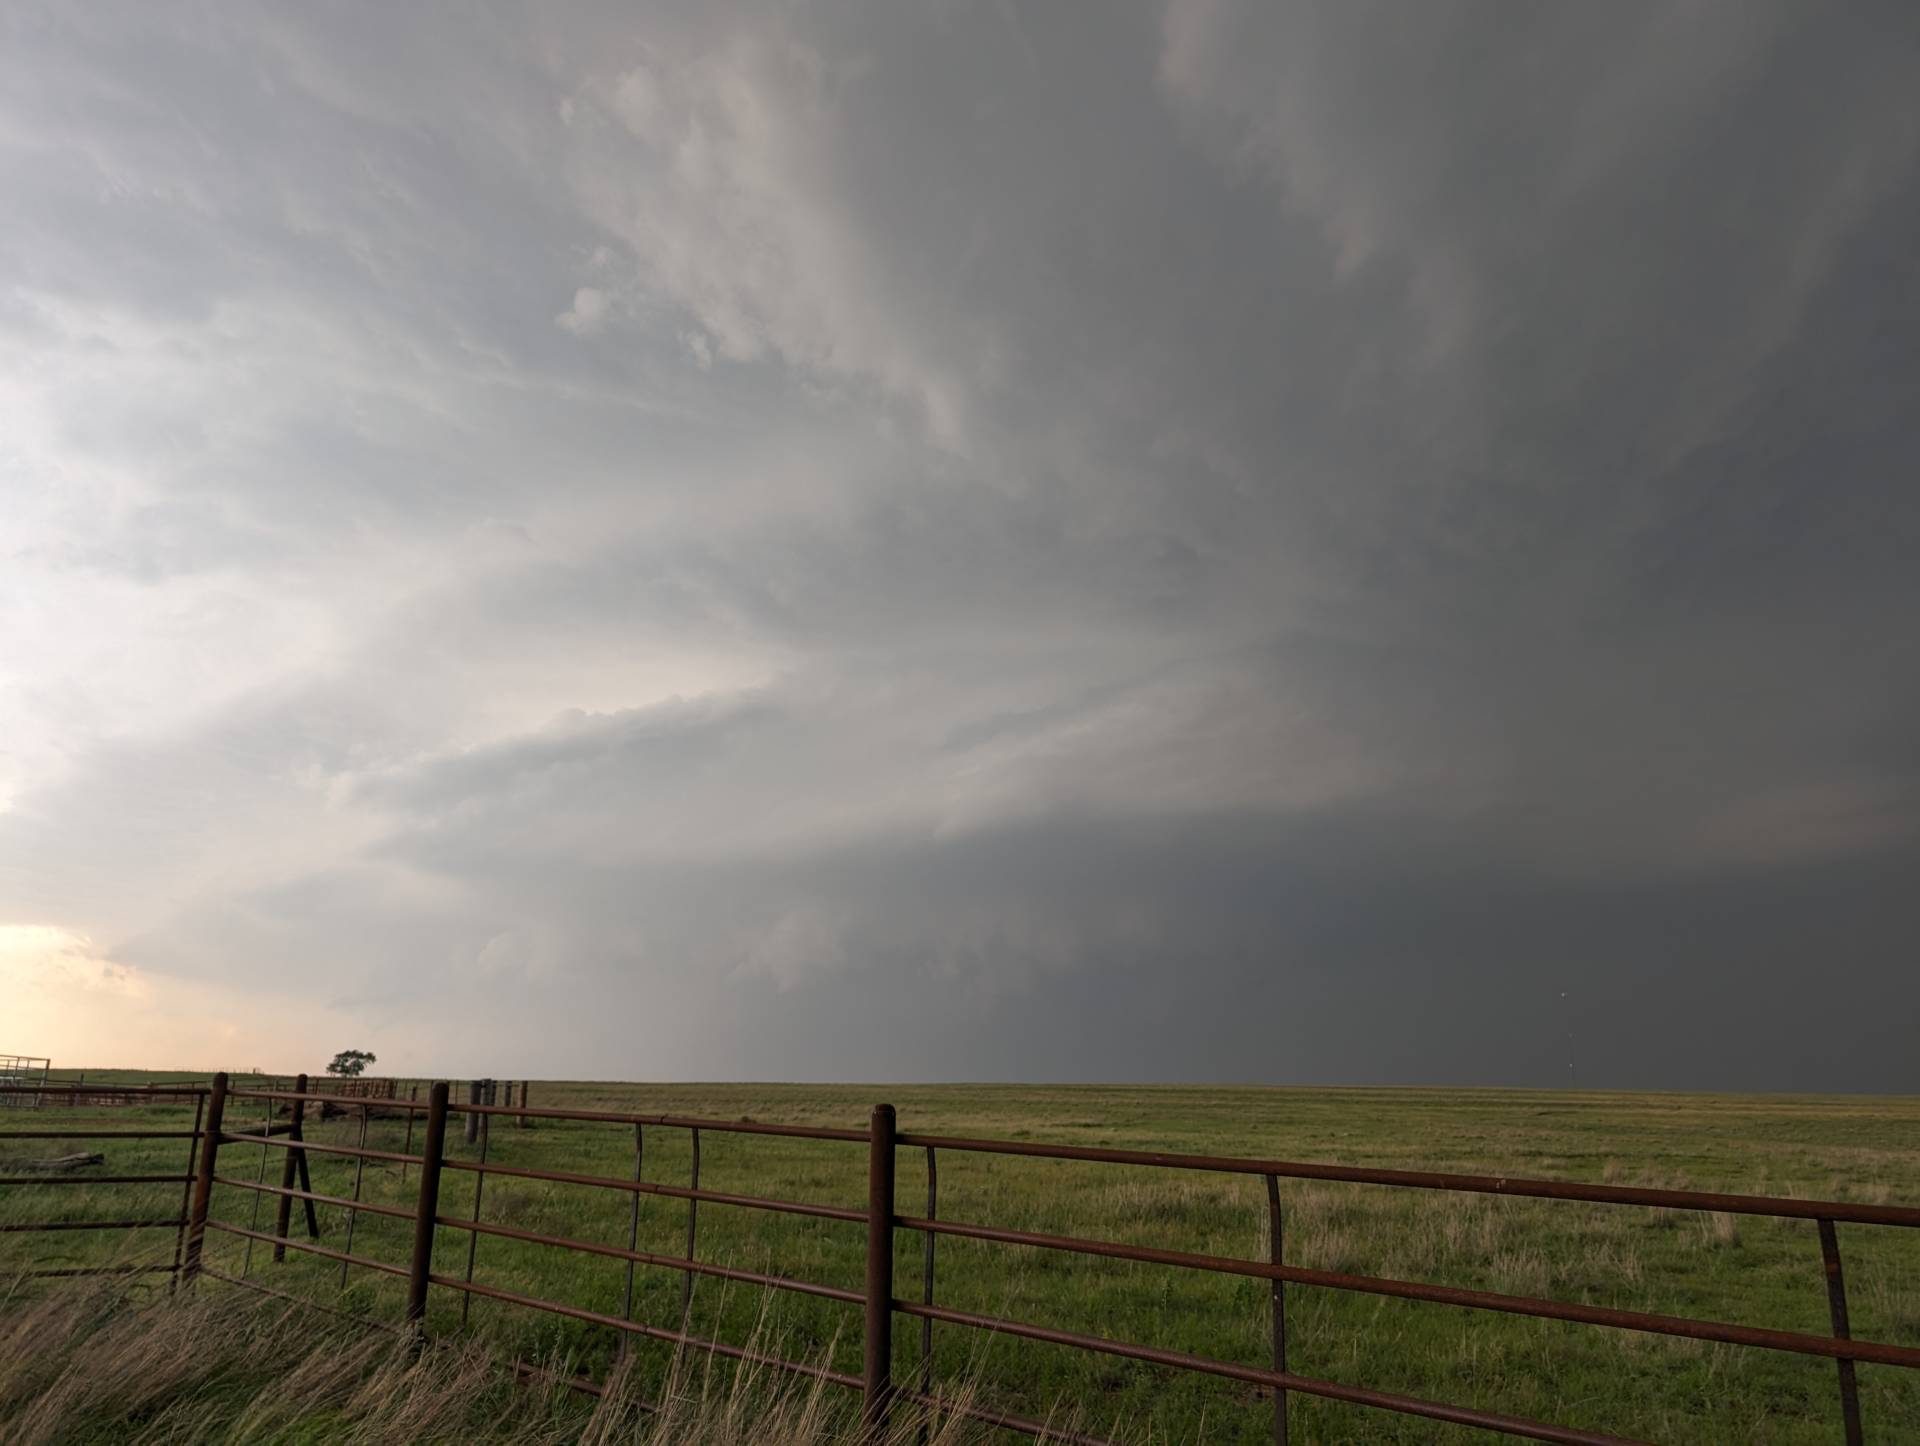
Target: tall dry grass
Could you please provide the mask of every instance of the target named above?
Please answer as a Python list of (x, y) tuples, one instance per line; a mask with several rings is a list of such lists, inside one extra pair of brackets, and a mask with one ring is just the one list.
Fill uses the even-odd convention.
[[(830, 1446), (855, 1440), (855, 1402), (845, 1389), (789, 1372), (692, 1352), (678, 1359), (663, 1401), (641, 1402), (626, 1372), (617, 1369), (597, 1398), (574, 1390), (570, 1361), (546, 1361), (518, 1374), (473, 1338), (412, 1344), (402, 1338), (317, 1316), (294, 1305), (224, 1291), (165, 1298), (119, 1286), (80, 1286), (34, 1295), (0, 1286), (0, 1440), (12, 1446), (73, 1446), (304, 1443), (526, 1443), (530, 1446)], [(930, 1423), (930, 1446), (961, 1446), (982, 1438), (963, 1418), (946, 1413)], [(922, 1415), (902, 1405), (885, 1446), (918, 1442)], [(753, 1347), (772, 1354), (779, 1344), (762, 1338)]]

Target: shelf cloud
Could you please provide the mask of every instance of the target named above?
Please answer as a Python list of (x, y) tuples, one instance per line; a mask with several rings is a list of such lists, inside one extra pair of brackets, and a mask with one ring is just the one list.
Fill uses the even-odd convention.
[(1920, 25), (1897, 7), (1626, 3), (1578, 10), (1174, 1), (1166, 6), (562, 5), (460, 17), (360, 4), (274, 14), (27, 3), (0, 27), (0, 942), (37, 1036), (0, 1044), (88, 1063), (311, 1065), (349, 1043), (414, 1074), (1558, 1083), (1575, 1035), (1581, 1084), (1904, 1091), (1920, 989), (1920, 488)]

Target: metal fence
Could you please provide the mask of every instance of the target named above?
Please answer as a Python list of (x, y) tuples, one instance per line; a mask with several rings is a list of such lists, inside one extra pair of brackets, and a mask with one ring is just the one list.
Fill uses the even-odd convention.
[(46, 1083), (50, 1070), (50, 1058), (0, 1053), (0, 1108), (37, 1108), (42, 1101), (39, 1091), (25, 1087)]
[[(178, 1214), (167, 1217), (76, 1221), (0, 1221), (0, 1233), (91, 1230), (124, 1231), (173, 1229), (174, 1252), (170, 1264), (69, 1267), (18, 1272), (29, 1278), (157, 1274), (177, 1278), (181, 1270), (189, 1213), (189, 1189), (197, 1169), (208, 1090), (196, 1087), (175, 1088), (149, 1087), (145, 1092), (148, 1101), (195, 1102), (195, 1119), (192, 1129), (140, 1130), (0, 1129), (0, 1140), (184, 1140), (186, 1157), (182, 1173), (85, 1175), (46, 1173), (18, 1175), (0, 1174), (0, 1187), (37, 1187), (156, 1185), (177, 1184), (183, 1187)], [(0, 1100), (9, 1094), (31, 1092), (50, 1102), (66, 1102), (66, 1096), (92, 1093), (84, 1088), (54, 1084), (0, 1084)]]
[[(372, 1149), (305, 1139), (301, 1123), (307, 1104), (343, 1101), (366, 1112), (368, 1100), (307, 1090), (304, 1075), (292, 1089), (234, 1089), (222, 1074), (209, 1087), (171, 1090), (197, 1100), (194, 1130), (94, 1132), (90, 1138), (186, 1139), (186, 1173), (92, 1178), (81, 1183), (182, 1183), (181, 1214), (167, 1219), (4, 1225), (0, 1230), (175, 1228), (173, 1264), (29, 1272), (46, 1276), (153, 1270), (189, 1283), (202, 1274), (274, 1295), (273, 1289), (214, 1270), (202, 1260), (208, 1230), (271, 1247), (277, 1260), (290, 1248), (406, 1281), (406, 1329), (421, 1331), (432, 1286), (573, 1319), (621, 1333), (810, 1376), (861, 1394), (862, 1419), (877, 1432), (902, 1405), (946, 1411), (1049, 1440), (1107, 1446), (1101, 1439), (938, 1395), (929, 1372), (934, 1324), (991, 1332), (1259, 1386), (1272, 1391), (1272, 1439), (1287, 1442), (1289, 1396), (1295, 1393), (1533, 1440), (1581, 1446), (1634, 1446), (1627, 1438), (1304, 1375), (1288, 1369), (1284, 1288), (1293, 1284), (1831, 1359), (1836, 1369), (1835, 1407), (1849, 1444), (1863, 1441), (1855, 1363), (1920, 1368), (1920, 1348), (1851, 1339), (1837, 1226), (1920, 1227), (1920, 1208), (954, 1137), (900, 1132), (891, 1105), (875, 1105), (866, 1131), (626, 1113), (451, 1102), (447, 1083), (433, 1084), (427, 1100), (382, 1099), (383, 1110), (403, 1110), (423, 1117), (420, 1153)], [(1299, 1180), (1808, 1221), (1815, 1224), (1832, 1329), (1825, 1335), (1322, 1270), (1286, 1264), (1280, 1180)], [(1263, 1364), (1229, 1361), (944, 1307), (936, 1304), (936, 1243), (942, 1236), (1265, 1280), (1271, 1291), (1271, 1353)], [(1265, 1183), (1271, 1248), (1264, 1261), (998, 1228), (938, 1216), (938, 1161), (941, 1154), (989, 1154), (1262, 1177)], [(442, 1180), (448, 1170), (622, 1192), (633, 1198), (656, 1196), (689, 1202), (685, 1255), (676, 1256), (524, 1230), (481, 1220), (477, 1189), (473, 1217), (443, 1213)], [(448, 1115), (618, 1124), (635, 1130), (636, 1157), (648, 1128), (689, 1132), (692, 1172), (687, 1186), (562, 1171), (489, 1163), (484, 1152), (474, 1161), (446, 1156)], [(695, 1275), (833, 1300), (858, 1308), (864, 1367), (858, 1376), (690, 1334), (686, 1328)], [(698, 1260), (698, 1207), (702, 1204), (826, 1219), (865, 1233), (865, 1288), (857, 1291)], [(780, 1136), (866, 1147), (869, 1196), (863, 1206), (834, 1206), (712, 1191), (700, 1187), (700, 1138), (705, 1133)], [(626, 1308), (620, 1316), (475, 1283), (470, 1248), (464, 1277), (433, 1258), (436, 1226), (628, 1262)], [(413, 1209), (360, 1199), (314, 1193), (305, 1171), (309, 1151), (419, 1168)], [(352, 1253), (351, 1223), (344, 1251), (317, 1244), (316, 1203), (412, 1221), (412, 1248), (406, 1265)], [(634, 1266), (670, 1269), (686, 1276), (677, 1328), (630, 1320)], [(272, 1232), (211, 1218), (210, 1203), (216, 1183), (278, 1200)], [(220, 1150), (231, 1143), (284, 1149), (279, 1186), (220, 1173)], [(894, 1235), (902, 1230), (922, 1236), (924, 1271), (918, 1301), (894, 1294)], [(898, 1314), (921, 1321), (920, 1369), (912, 1382), (896, 1379), (891, 1357), (893, 1320)], [(917, 1151), (925, 1161), (925, 1214), (902, 1213), (897, 1191), (900, 1151)], [(251, 1131), (226, 1128), (226, 1107), (237, 1098), (285, 1104), (289, 1119)], [(75, 1138), (72, 1131), (0, 1131), (0, 1138)], [(289, 1230), (294, 1202), (304, 1205), (309, 1239)], [(0, 1186), (75, 1183), (60, 1179), (0, 1177)]]

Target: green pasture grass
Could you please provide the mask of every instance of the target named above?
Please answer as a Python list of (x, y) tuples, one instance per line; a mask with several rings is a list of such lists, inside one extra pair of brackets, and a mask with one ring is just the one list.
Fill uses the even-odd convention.
[[(863, 1128), (873, 1102), (894, 1103), (902, 1131), (1866, 1201), (1920, 1202), (1920, 1100), (1466, 1090), (1129, 1087), (681, 1085), (535, 1081), (535, 1105)], [(1828, 1308), (1814, 1222), (1282, 1180), (1285, 1259), (1304, 1265), (1825, 1334)], [(1832, 1361), (1289, 1285), (1289, 1366), (1302, 1374), (1662, 1442), (1814, 1443), (1838, 1439), (1838, 1389)], [(941, 1237), (933, 1293), (938, 1304), (1257, 1365), (1269, 1362), (1266, 1282)], [(942, 1151), (937, 1214), (955, 1220), (1263, 1260), (1268, 1252), (1266, 1191), (1260, 1178)], [(932, 1332), (934, 1380), (971, 1380), (983, 1402), (1036, 1417), (1071, 1402), (1084, 1429), (1145, 1441), (1269, 1441), (1272, 1401), (1260, 1388), (939, 1324)], [(447, 1170), (440, 1210), (539, 1232), (674, 1254), (685, 1251), (688, 1205), (667, 1199), (626, 1193)], [(859, 1290), (865, 1261), (862, 1226), (705, 1204), (698, 1209), (698, 1255), (704, 1260)], [(701, 1185), (706, 1189), (863, 1208), (865, 1145), (707, 1132), (701, 1139)], [(434, 1270), (489, 1285), (616, 1315), (625, 1308), (626, 1263), (441, 1228)], [(694, 1333), (740, 1342), (757, 1330), (858, 1373), (858, 1307), (696, 1278), (688, 1323)], [(1920, 1346), (1920, 1233), (1893, 1228), (1840, 1225), (1855, 1336)], [(210, 1233), (206, 1258), (218, 1269), (385, 1320), (398, 1318), (404, 1283), (295, 1252), (277, 1266), (265, 1247)], [(631, 1126), (543, 1121), (524, 1129), (496, 1117), (486, 1146), (491, 1162), (631, 1178), (636, 1148)], [(464, 1324), (508, 1352), (564, 1354), (603, 1372), (621, 1347), (612, 1330), (472, 1298)], [(1295, 1394), (1289, 1408), (1294, 1442), (1467, 1442), (1481, 1434)], [(162, 1216), (179, 1208), (178, 1187), (64, 1187), (0, 1191), (0, 1219)], [(102, 1234), (0, 1235), (0, 1268), (96, 1263), (134, 1249), (170, 1260), (171, 1231), (136, 1242)], [(1861, 1365), (1860, 1392), (1869, 1439), (1920, 1439), (1920, 1372)], [(632, 1270), (633, 1317), (672, 1329), (681, 1321), (683, 1275), (643, 1265)], [(692, 1161), (686, 1130), (647, 1127), (644, 1179), (685, 1185)], [(411, 1222), (361, 1216), (352, 1252), (404, 1265)], [(114, 1173), (183, 1167), (183, 1141), (103, 1145)], [(270, 1230), (277, 1202), (226, 1186), (215, 1190), (215, 1218)], [(416, 1172), (369, 1161), (360, 1186), (367, 1200), (412, 1206)], [(281, 1152), (228, 1144), (221, 1174), (278, 1183)], [(191, 1106), (74, 1115), (71, 1126), (190, 1124)], [(900, 1212), (925, 1213), (925, 1156), (903, 1147), (896, 1160)], [(924, 1238), (897, 1235), (896, 1294), (920, 1297)], [(351, 1196), (355, 1162), (313, 1154), (314, 1189)], [(917, 1377), (922, 1325), (896, 1321), (895, 1373)], [(462, 1296), (436, 1287), (428, 1320), (436, 1333), (462, 1327)], [(361, 1127), (353, 1117), (309, 1123), (310, 1140), (353, 1144)], [(633, 1370), (664, 1372), (670, 1348), (636, 1339)], [(263, 1103), (234, 1100), (227, 1127), (246, 1131), (266, 1119)], [(399, 1151), (405, 1125), (376, 1117), (367, 1143)], [(322, 1207), (323, 1245), (343, 1248), (345, 1212)], [(0, 1128), (51, 1124), (52, 1110), (0, 1113)], [(448, 1158), (472, 1159), (454, 1118)], [(28, 1153), (25, 1141), (0, 1141), (0, 1156)]]

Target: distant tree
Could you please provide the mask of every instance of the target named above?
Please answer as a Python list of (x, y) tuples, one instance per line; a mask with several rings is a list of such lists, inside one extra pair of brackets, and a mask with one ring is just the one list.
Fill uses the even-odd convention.
[(376, 1056), (371, 1052), (355, 1049), (348, 1049), (338, 1053), (326, 1067), (328, 1073), (344, 1077), (356, 1077), (362, 1074), (366, 1066), (376, 1061)]

